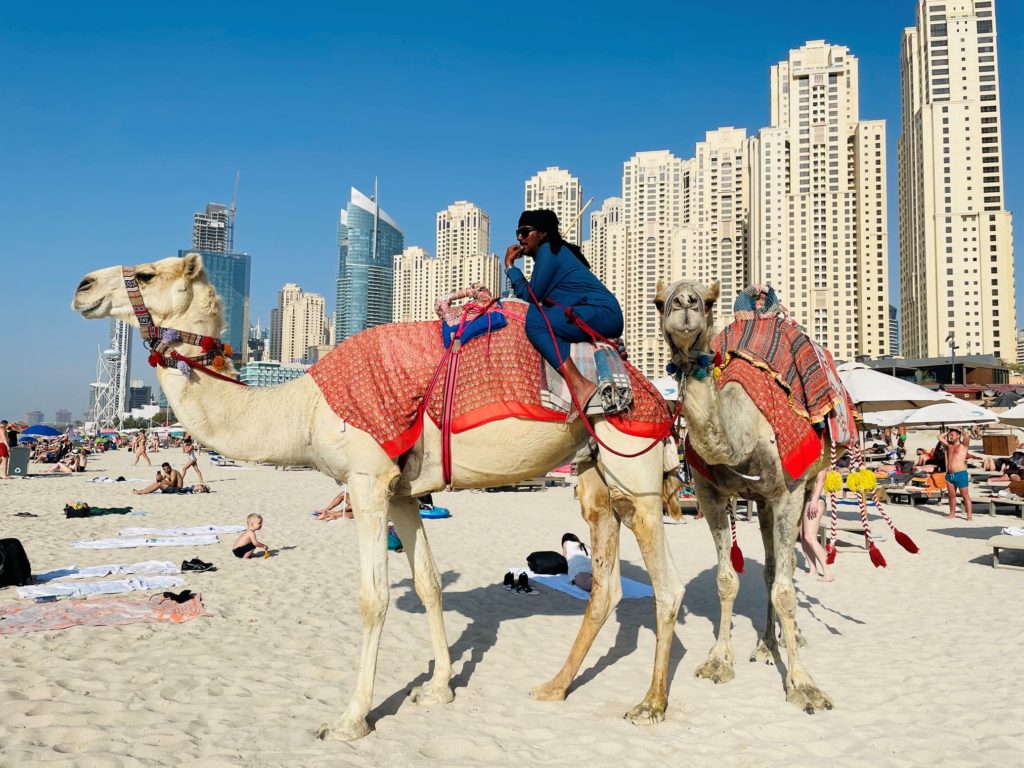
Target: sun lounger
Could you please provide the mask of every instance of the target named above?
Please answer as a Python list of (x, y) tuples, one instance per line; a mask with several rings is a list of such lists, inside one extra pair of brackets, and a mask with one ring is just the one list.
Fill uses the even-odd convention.
[(1024, 551), (1024, 536), (1016, 536), (1005, 534), (1000, 534), (992, 537), (988, 541), (988, 545), (993, 548), (992, 563), (993, 568), (1001, 567), (1010, 568), (1020, 568), (1024, 567), (1020, 565), (1012, 565), (1000, 562), (999, 557), (1000, 550), (1008, 550)]
[(1010, 499), (992, 494), (985, 494), (971, 500), (973, 505), (986, 505), (989, 516), (995, 516), (997, 505), (1009, 506), (1013, 508), (1014, 512), (1024, 519), (1024, 500)]
[(920, 487), (910, 486), (888, 486), (883, 489), (888, 502), (899, 504), (908, 504), (915, 507), (919, 502), (940, 501), (943, 499), (944, 493), (942, 490), (929, 492)]

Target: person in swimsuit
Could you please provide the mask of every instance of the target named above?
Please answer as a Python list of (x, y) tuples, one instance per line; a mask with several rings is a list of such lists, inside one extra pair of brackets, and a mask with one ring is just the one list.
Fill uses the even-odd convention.
[(182, 479), (186, 475), (188, 470), (192, 467), (198, 477), (200, 483), (204, 483), (203, 477), (198, 467), (197, 455), (194, 443), (191, 437), (187, 436), (182, 446), (182, 450), (188, 457), (188, 461), (182, 470)]
[(232, 552), (238, 558), (243, 559), (264, 558), (270, 556), (269, 549), (266, 544), (260, 542), (256, 536), (256, 532), (262, 528), (263, 519), (261, 515), (254, 513), (247, 515), (247, 528), (234, 543)]
[(0, 421), (0, 479), (10, 479), (9, 468), (9, 463), (10, 453), (7, 441), (8, 423), (6, 420)]
[(946, 472), (945, 476), (950, 510), (947, 519), (956, 519), (956, 495), (958, 491), (963, 501), (967, 520), (972, 521), (972, 508), (969, 490), (969, 478), (966, 461), (970, 458), (979, 459), (983, 457), (970, 452), (962, 440), (962, 432), (955, 428), (948, 431), (944, 436), (940, 433), (938, 442), (944, 446), (946, 457)]
[(135, 460), (131, 466), (137, 465), (140, 459), (145, 459), (148, 466), (153, 466), (147, 452), (145, 432), (139, 431), (132, 439), (131, 444), (134, 450), (135, 456)]
[(823, 489), (827, 471), (823, 469), (817, 476), (814, 487), (806, 502), (801, 520), (800, 543), (806, 559), (809, 573), (814, 573), (819, 581), (828, 582), (835, 581), (827, 561), (827, 555), (818, 538), (819, 528), (826, 509)]

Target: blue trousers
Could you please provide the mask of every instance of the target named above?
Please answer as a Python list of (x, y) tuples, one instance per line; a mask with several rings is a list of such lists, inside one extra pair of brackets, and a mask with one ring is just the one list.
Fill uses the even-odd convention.
[[(548, 363), (557, 370), (561, 368), (562, 363), (570, 358), (570, 343), (590, 341), (591, 337), (566, 317), (562, 307), (545, 308), (547, 319), (554, 333), (555, 339), (553, 343), (547, 324), (537, 307), (531, 304), (528, 310), (525, 321), (525, 332), (527, 337)], [(596, 332), (608, 338), (615, 338), (621, 336), (623, 329), (623, 318), (620, 309), (581, 304), (573, 307), (574, 313)]]

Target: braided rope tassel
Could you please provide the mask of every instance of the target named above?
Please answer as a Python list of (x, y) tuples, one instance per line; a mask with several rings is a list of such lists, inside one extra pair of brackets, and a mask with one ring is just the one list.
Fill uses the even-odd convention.
[(919, 548), (916, 544), (908, 535), (897, 529), (888, 513), (886, 512), (880, 499), (876, 488), (873, 492), (873, 499), (879, 512), (892, 531), (895, 539), (904, 549), (910, 553), (914, 554), (919, 552)]
[(731, 532), (731, 538), (732, 542), (730, 556), (731, 563), (737, 574), (744, 574), (744, 558), (737, 541), (736, 526), (735, 515), (730, 507), (729, 513), (729, 517)]
[[(830, 486), (829, 494), (831, 510), (831, 530), (828, 544), (826, 548), (826, 563), (830, 565), (835, 563), (837, 552), (836, 546), (837, 536), (837, 490), (833, 477), (826, 478), (833, 481), (826, 484)], [(830, 468), (829, 475), (838, 478), (841, 488), (841, 478), (836, 467), (837, 460), (836, 455), (836, 444), (832, 439), (830, 449)]]
[[(866, 490), (860, 481), (861, 477), (856, 484), (857, 495), (861, 519), (865, 534), (866, 544), (872, 564), (876, 567), (886, 567), (886, 561), (872, 539), (867, 515)], [(862, 447), (858, 442), (856, 446), (852, 463), (856, 465), (858, 474), (865, 470)]]

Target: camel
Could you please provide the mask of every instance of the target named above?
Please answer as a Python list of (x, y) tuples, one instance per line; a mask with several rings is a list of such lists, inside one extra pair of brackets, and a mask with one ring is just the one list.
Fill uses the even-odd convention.
[[(174, 367), (156, 367), (157, 379), (181, 423), (202, 443), (232, 458), (283, 465), (309, 465), (349, 487), (360, 551), (360, 607), (363, 635), (357, 682), (347, 707), (336, 723), (319, 727), (319, 737), (349, 741), (368, 734), (379, 643), (389, 603), (386, 527), (391, 518), (407, 552), (416, 592), (424, 606), (431, 634), (434, 665), (430, 679), (409, 694), (420, 705), (452, 702), (452, 668), (443, 620), (439, 575), (418, 510), (417, 496), (443, 489), (440, 430), (426, 418), (422, 437), (401, 468), (366, 432), (340, 424), (310, 375), (270, 389), (244, 387), (193, 369), (184, 374)], [(663, 451), (658, 447), (636, 458), (622, 458), (602, 449), (578, 459), (578, 497), (591, 534), (594, 587), (581, 625), (565, 664), (553, 678), (530, 691), (536, 700), (563, 700), (597, 634), (621, 596), (619, 549), (620, 521), (636, 535), (655, 592), (656, 646), (652, 680), (642, 701), (624, 716), (634, 724), (656, 723), (665, 717), (670, 646), (684, 588), (665, 545), (662, 523)], [(505, 419), (452, 435), (453, 485), (462, 488), (484, 488), (536, 477), (570, 460), (589, 444), (582, 418), (571, 423)], [(191, 253), (133, 267), (139, 291), (155, 326), (217, 338), (223, 329), (221, 302), (204, 271), (201, 255)], [(112, 317), (138, 325), (120, 265), (88, 273), (77, 287), (71, 307), (87, 319)], [(639, 453), (651, 440), (623, 434), (599, 417), (592, 424), (601, 440), (622, 453)], [(200, 350), (179, 341), (170, 345), (182, 354), (196, 354)]]
[(795, 613), (797, 603), (793, 577), (798, 526), (818, 473), (829, 466), (830, 457), (826, 451), (794, 482), (783, 469), (771, 425), (740, 384), (732, 381), (719, 388), (713, 376), (697, 372), (697, 356), (710, 350), (715, 333), (712, 312), (720, 290), (717, 282), (708, 287), (684, 280), (665, 287), (659, 283), (655, 303), (662, 316), (662, 329), (672, 353), (672, 360), (685, 378), (681, 388), (690, 444), (707, 466), (711, 479), (694, 472), (696, 497), (714, 538), (718, 557), (717, 584), (721, 608), (717, 640), (705, 662), (696, 670), (696, 675), (722, 684), (734, 678), (731, 632), (732, 610), (740, 583), (730, 557), (732, 540), (728, 504), (731, 496), (757, 501), (759, 524), (765, 550), (764, 579), (770, 596), (764, 633), (749, 660), (773, 664), (778, 652), (776, 613), (780, 621), (788, 660), (785, 687), (788, 701), (809, 713), (833, 707), (832, 701), (814, 682), (800, 661)]

